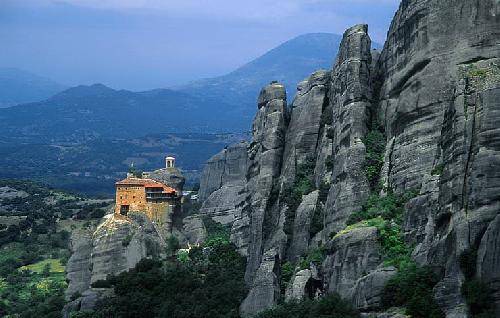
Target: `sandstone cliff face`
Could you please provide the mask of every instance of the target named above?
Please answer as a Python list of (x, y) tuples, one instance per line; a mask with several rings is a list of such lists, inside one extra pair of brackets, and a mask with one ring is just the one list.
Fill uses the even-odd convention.
[(328, 103), (327, 90), (330, 77), (330, 72), (321, 70), (312, 74), (309, 78), (298, 84), (296, 96), (292, 104), (291, 109), (290, 121), (287, 128), (283, 161), (282, 181), (286, 184), (292, 183), (295, 177), (297, 166), (304, 163), (310, 158), (314, 158), (320, 142), (321, 134), (325, 124), (318, 120), (322, 115)]
[(242, 141), (241, 143), (229, 146), (221, 152), (210, 159), (207, 163), (204, 169), (200, 183), (200, 189), (199, 196), (200, 200), (203, 204), (200, 210), (201, 214), (210, 216), (216, 221), (225, 224), (232, 224), (236, 219), (241, 217), (242, 209), (246, 196), (246, 177), (248, 156), (247, 151), (248, 144)]
[(209, 196), (215, 191), (226, 185), (234, 183), (235, 184), (244, 183), (246, 177), (248, 156), (247, 151), (248, 144), (245, 142), (241, 142), (238, 144), (231, 145), (211, 158), (206, 164), (201, 177), (199, 196), (201, 202), (206, 201)]
[[(248, 248), (247, 265), (245, 278), (250, 286), (250, 291), (248, 296), (242, 304), (242, 312), (250, 314), (268, 307), (276, 303), (279, 295), (275, 290), (279, 290), (278, 281), (275, 277), (275, 270), (279, 263), (276, 259), (280, 249), (266, 246), (266, 240), (271, 233), (265, 228), (266, 224), (273, 223), (280, 217), (272, 207), (274, 203), (272, 198), (277, 188), (281, 170), (281, 164), (283, 155), (287, 106), (285, 89), (283, 85), (278, 83), (271, 83), (261, 91), (258, 101), (258, 111), (253, 124), (252, 140), (248, 150), (248, 165), (246, 189), (249, 194), (244, 207), (244, 216), (248, 221)], [(254, 279), (257, 271), (258, 278)], [(263, 262), (263, 255), (267, 255)]]
[[(436, 287), (435, 296), (449, 317), (468, 316), (459, 290), (463, 279), (456, 259), (467, 249), (476, 249), (488, 241), (487, 229), (495, 226), (494, 219), (499, 212), (498, 179), (500, 168), (498, 138), (500, 87), (499, 65), (500, 22), (498, 1), (457, 1), (403, 1), (389, 31), (387, 40), (379, 62), (382, 83), (379, 96), (378, 115), (391, 146), (385, 158), (387, 169), (384, 178), (387, 184), (397, 191), (412, 189), (420, 190), (420, 196), (410, 202), (406, 216), (406, 230), (412, 233), (408, 240), (417, 246), (414, 252), (414, 258), (423, 264), (429, 264), (444, 271), (442, 280)], [(498, 296), (498, 285), (492, 277), (487, 280)], [(498, 258), (498, 251), (491, 249), (492, 258)]]
[(73, 253), (67, 264), (67, 277), (69, 284), (66, 294), (68, 299), (77, 293), (82, 295), (65, 307), (64, 315), (69, 317), (70, 312), (92, 309), (99, 298), (110, 292), (106, 289), (91, 287), (91, 284), (101, 280), (105, 280), (109, 275), (115, 275), (132, 268), (143, 258), (160, 255), (164, 249), (165, 243), (150, 220), (142, 214), (131, 213), (128, 218), (113, 214), (107, 215), (97, 228), (73, 233), (72, 242)]
[(348, 216), (359, 210), (369, 194), (369, 186), (364, 174), (363, 166), (365, 155), (365, 147), (362, 141), (368, 130), (371, 103), (372, 99), (372, 83), (370, 71), (371, 59), (371, 42), (367, 32), (367, 25), (359, 25), (351, 28), (345, 32), (338, 56), (333, 71), (330, 86), (329, 97), (333, 114), (333, 163), (332, 183), (326, 204), (327, 212), (325, 222), (326, 229), (325, 234), (342, 229)]
[[(397, 269), (384, 266), (378, 231), (375, 227), (364, 227), (335, 235), (346, 226), (348, 217), (361, 210), (370, 194), (385, 195), (388, 189), (399, 195), (411, 191), (417, 194), (405, 205), (402, 228), (406, 244), (413, 247), (412, 258), (421, 265), (429, 265), (441, 278), (434, 290), (434, 297), (448, 317), (470, 317), (460, 290), (465, 278), (457, 261), (465, 250), (477, 251), (475, 276), (487, 283), (493, 291), (498, 315), (500, 315), (500, 235), (500, 127), (500, 3), (496, 1), (403, 0), (392, 22), (384, 48), (380, 53), (371, 50), (367, 25), (358, 25), (346, 30), (334, 67), (329, 71), (319, 71), (298, 85), (298, 93), (290, 109), (286, 110), (285, 93), (277, 83), (266, 87), (259, 98), (258, 112), (254, 122), (253, 139), (248, 149), (248, 165), (245, 179), (240, 177), (241, 213), (233, 221), (232, 240), (243, 246), (248, 259), (247, 276), (250, 292), (242, 307), (243, 314), (251, 314), (277, 303), (276, 286), (279, 282), (279, 267), (286, 261), (295, 262), (321, 245), (326, 249), (326, 257), (315, 276), (324, 292), (338, 292), (365, 313), (380, 309), (380, 291)], [(375, 129), (385, 136), (385, 152), (380, 176), (374, 184), (366, 175), (367, 135)], [(294, 203), (287, 197), (287, 188), (296, 185), (301, 166), (313, 163), (312, 181), (315, 186)], [(297, 270), (286, 293), (287, 299), (310, 296), (311, 269)], [(206, 181), (201, 190), (213, 193), (227, 184), (219, 177), (214, 188)], [(204, 205), (214, 210), (223, 205), (207, 196)], [(367, 316), (390, 317), (398, 313), (367, 314)], [(377, 184), (383, 184), (380, 194)], [(327, 187), (327, 199), (322, 193)]]

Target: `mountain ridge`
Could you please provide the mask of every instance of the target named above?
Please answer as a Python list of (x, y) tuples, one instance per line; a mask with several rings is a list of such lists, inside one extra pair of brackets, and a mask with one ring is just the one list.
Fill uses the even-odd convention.
[(67, 87), (50, 79), (27, 71), (12, 67), (0, 67), (0, 108), (9, 107), (14, 105), (34, 102), (45, 99), (63, 90)]

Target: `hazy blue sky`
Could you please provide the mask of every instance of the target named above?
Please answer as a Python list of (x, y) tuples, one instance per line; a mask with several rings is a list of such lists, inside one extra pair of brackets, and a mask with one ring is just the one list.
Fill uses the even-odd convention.
[(382, 43), (391, 20), (400, 0), (163, 0), (0, 0), (0, 66), (17, 67), (48, 77), (67, 85), (88, 84), (98, 82), (114, 87), (138, 90), (173, 85), (200, 78), (221, 75), (230, 71), (285, 41), (303, 33), (318, 32), (342, 33), (347, 27), (357, 23), (369, 23), (372, 40)]

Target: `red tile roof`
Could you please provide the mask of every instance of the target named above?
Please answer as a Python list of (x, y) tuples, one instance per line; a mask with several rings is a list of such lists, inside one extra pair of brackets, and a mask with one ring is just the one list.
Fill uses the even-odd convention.
[(156, 181), (152, 179), (132, 178), (126, 178), (126, 179), (119, 181), (114, 184), (117, 186), (143, 186), (146, 188), (158, 187), (162, 187), (163, 188), (163, 192), (175, 194), (177, 193), (177, 191), (171, 187), (168, 186), (160, 182)]

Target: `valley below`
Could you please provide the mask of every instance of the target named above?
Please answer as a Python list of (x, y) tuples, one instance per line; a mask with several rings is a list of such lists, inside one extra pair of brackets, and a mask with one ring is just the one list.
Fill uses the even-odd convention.
[(163, 165), (163, 157), (166, 152), (177, 157), (187, 179), (187, 185), (192, 186), (199, 183), (201, 172), (206, 161), (212, 156), (228, 145), (248, 139), (247, 135), (242, 133), (214, 134), (187, 133), (171, 134), (152, 134), (147, 136), (127, 139), (93, 138), (86, 141), (52, 141), (18, 140), (14, 138), (0, 138), (0, 178), (13, 179), (29, 179), (61, 189), (94, 195), (99, 195), (108, 197), (114, 193), (114, 182), (125, 175), (131, 165), (140, 170), (152, 169)]

